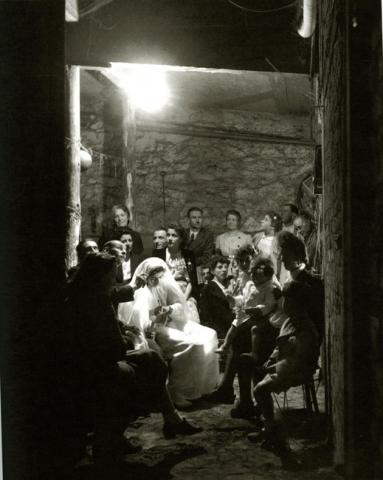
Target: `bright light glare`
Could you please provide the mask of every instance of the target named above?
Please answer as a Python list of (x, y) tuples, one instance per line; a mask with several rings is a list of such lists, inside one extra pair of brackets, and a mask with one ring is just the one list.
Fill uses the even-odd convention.
[(148, 112), (155, 112), (161, 109), (168, 101), (170, 96), (168, 87), (165, 76), (165, 72), (157, 68), (147, 65), (118, 71), (114, 73), (119, 77), (119, 84), (127, 93), (129, 98), (135, 107), (142, 109)]

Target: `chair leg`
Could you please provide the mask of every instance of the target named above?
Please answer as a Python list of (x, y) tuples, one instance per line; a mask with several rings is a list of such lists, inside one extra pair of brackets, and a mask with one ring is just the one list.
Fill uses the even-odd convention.
[(311, 383), (307, 385), (308, 389), (309, 389), (310, 395), (314, 409), (315, 414), (316, 413), (319, 413), (319, 407), (317, 398), (316, 391), (314, 383)]
[(283, 408), (284, 410), (288, 409), (288, 400), (287, 393), (285, 390), (283, 393), (284, 397), (283, 398)]
[(309, 384), (303, 384), (302, 386), (304, 394), (305, 404), (307, 410), (311, 412), (313, 411), (312, 408), (312, 403), (311, 392), (309, 386)]

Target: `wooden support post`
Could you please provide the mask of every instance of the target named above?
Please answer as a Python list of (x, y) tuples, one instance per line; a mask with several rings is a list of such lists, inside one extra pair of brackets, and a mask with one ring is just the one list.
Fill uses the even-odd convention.
[(77, 263), (76, 247), (80, 238), (81, 216), (80, 183), (81, 176), (80, 163), (80, 148), (81, 138), (80, 115), (80, 68), (76, 66), (66, 66), (67, 118), (67, 131), (66, 154), (67, 169), (66, 188), (66, 231), (65, 256), (66, 268), (68, 269)]

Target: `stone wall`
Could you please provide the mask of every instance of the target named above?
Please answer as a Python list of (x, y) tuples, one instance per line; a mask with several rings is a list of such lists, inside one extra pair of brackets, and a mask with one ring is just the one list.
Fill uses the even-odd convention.
[[(314, 152), (310, 140), (310, 123), (308, 117), (285, 116), (229, 111), (171, 110), (155, 117), (136, 113), (137, 128), (134, 152), (135, 175), (133, 181), (134, 220), (132, 224), (142, 235), (146, 249), (150, 251), (152, 231), (159, 225), (172, 221), (186, 224), (185, 215), (188, 208), (193, 205), (201, 206), (205, 212), (205, 221), (218, 233), (223, 230), (225, 210), (235, 207), (243, 214), (245, 230), (251, 231), (257, 228), (257, 223), (265, 209), (274, 209), (278, 211), (282, 203), (296, 201), (297, 188), (302, 179), (311, 171)], [(115, 203), (123, 202), (123, 186), (121, 113), (118, 109), (118, 100), (105, 92), (105, 96), (96, 101), (84, 98), (82, 106), (82, 135), (83, 143), (94, 150), (94, 162), (90, 169), (82, 173), (82, 237), (98, 237), (101, 232), (102, 224), (110, 220), (108, 216), (110, 207)], [(164, 216), (162, 178), (165, 183), (165, 201), (166, 215)]]
[[(204, 209), (206, 222), (217, 234), (223, 230), (226, 210), (234, 207), (242, 213), (245, 224), (243, 229), (254, 230), (263, 212), (268, 209), (279, 210), (282, 203), (295, 202), (299, 182), (312, 170), (313, 148), (307, 144), (309, 139), (309, 119), (305, 117), (285, 117), (277, 115), (227, 111), (173, 111), (157, 119), (155, 123), (146, 116), (137, 115), (137, 132), (135, 148), (136, 175), (135, 180), (135, 203), (137, 228), (148, 236), (157, 226), (170, 221), (175, 221), (185, 224), (185, 215), (189, 207), (196, 205)], [(163, 209), (162, 178), (165, 183), (165, 195), (166, 215)], [(273, 137), (263, 141), (258, 136), (280, 136), (279, 143)], [(295, 144), (283, 137), (303, 140)]]
[(122, 101), (118, 93), (105, 89), (99, 97), (81, 97), (81, 135), (83, 145), (92, 150), (93, 161), (91, 167), (81, 174), (81, 180), (82, 238), (98, 238), (101, 234), (103, 225), (110, 220), (109, 213), (111, 206), (122, 201), (123, 172), (122, 163), (122, 136), (121, 113), (116, 106)]

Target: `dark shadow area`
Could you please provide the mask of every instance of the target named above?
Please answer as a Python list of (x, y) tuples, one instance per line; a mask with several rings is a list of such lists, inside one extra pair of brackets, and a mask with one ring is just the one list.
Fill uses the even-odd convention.
[(290, 438), (305, 440), (316, 441), (325, 440), (327, 437), (328, 421), (327, 416), (323, 413), (314, 413), (304, 409), (296, 409), (283, 411), (281, 417)]
[[(130, 480), (136, 480), (149, 479), (164, 480), (174, 478), (170, 472), (177, 464), (200, 455), (208, 453), (203, 447), (197, 447), (184, 444), (178, 444), (173, 447), (173, 452), (168, 452), (168, 448), (158, 447), (150, 449), (139, 455), (135, 455), (133, 460), (129, 460), (129, 456), (125, 457), (124, 462), (112, 465), (99, 465), (95, 464), (85, 465), (76, 469), (71, 476), (71, 480), (101, 480), (105, 479), (112, 480), (120, 480), (126, 478)], [(141, 457), (141, 462), (138, 458)]]

